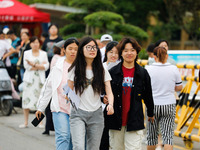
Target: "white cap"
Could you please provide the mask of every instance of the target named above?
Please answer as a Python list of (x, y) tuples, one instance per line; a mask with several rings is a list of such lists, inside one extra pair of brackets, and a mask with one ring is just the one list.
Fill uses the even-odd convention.
[(4, 34), (7, 34), (9, 30), (9, 28), (4, 28), (3, 31)]
[(113, 41), (113, 40), (112, 36), (108, 34), (103, 34), (105, 35), (102, 35), (100, 40), (101, 42), (106, 41)]

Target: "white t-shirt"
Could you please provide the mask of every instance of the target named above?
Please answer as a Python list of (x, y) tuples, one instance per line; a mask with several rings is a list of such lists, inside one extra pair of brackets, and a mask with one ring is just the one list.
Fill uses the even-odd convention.
[[(3, 56), (3, 55), (9, 52), (12, 46), (11, 47), (11, 43), (10, 45), (6, 40), (0, 40), (0, 60)], [(7, 57), (6, 60), (6, 66), (9, 66), (7, 67), (11, 66), (11, 63), (9, 57)]]
[(8, 53), (11, 47), (11, 45), (7, 42), (4, 40), (0, 40), (0, 58), (2, 58), (5, 53), (6, 55), (7, 51)]
[(104, 46), (104, 47), (100, 49), (101, 55), (101, 57), (102, 63), (105, 57), (105, 53), (106, 49), (105, 50), (106, 46)]
[[(94, 93), (93, 89), (90, 83), (85, 89), (81, 96), (78, 93), (77, 95), (79, 96), (80, 100), (79, 108), (85, 111), (94, 111), (98, 109), (101, 105), (100, 94)], [(104, 67), (105, 74), (104, 78), (104, 82), (112, 80), (111, 79), (111, 77), (107, 69), (105, 68)], [(74, 81), (74, 72), (75, 68), (73, 68), (68, 74), (68, 79), (72, 81)], [(89, 79), (93, 78), (93, 74), (92, 70), (86, 70), (86, 78)]]
[(175, 90), (175, 86), (183, 85), (182, 84), (181, 76), (180, 74), (177, 67), (168, 63), (163, 64), (161, 63), (154, 63), (150, 66), (147, 66), (146, 68), (151, 78), (151, 82), (152, 90), (153, 95), (154, 105), (163, 105), (174, 104), (176, 103), (175, 94), (174, 95)]

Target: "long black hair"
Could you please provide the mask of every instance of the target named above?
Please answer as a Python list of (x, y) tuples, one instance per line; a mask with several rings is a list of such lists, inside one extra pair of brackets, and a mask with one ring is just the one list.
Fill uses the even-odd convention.
[(90, 42), (93, 41), (95, 44), (97, 48), (97, 54), (92, 63), (92, 70), (93, 74), (92, 87), (94, 91), (94, 92), (99, 94), (105, 90), (104, 77), (104, 69), (101, 60), (101, 56), (100, 51), (96, 42), (96, 40), (90, 37), (86, 37), (82, 38), (79, 44), (77, 55), (75, 60), (71, 66), (68, 71), (73, 70), (71, 69), (75, 67), (75, 72), (74, 82), (75, 92), (80, 94), (80, 95), (84, 92), (85, 86), (87, 82), (86, 77), (86, 67), (87, 65), (84, 54), (84, 46)]

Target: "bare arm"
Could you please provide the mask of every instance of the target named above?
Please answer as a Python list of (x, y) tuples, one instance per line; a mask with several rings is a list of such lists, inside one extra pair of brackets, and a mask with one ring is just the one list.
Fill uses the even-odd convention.
[(74, 88), (74, 82), (70, 80), (68, 80), (68, 85), (71, 89), (72, 91)]
[(178, 85), (180, 86), (175, 86), (175, 91), (181, 91), (183, 87), (182, 85)]
[(6, 58), (14, 53), (18, 53), (19, 51), (14, 49), (12, 46), (9, 50), (10, 51), (3, 56), (3, 60), (7, 59)]
[(108, 103), (107, 110), (107, 114), (109, 115), (111, 115), (115, 112), (114, 111), (113, 105), (114, 99), (111, 87), (110, 82), (111, 81), (106, 81), (105, 84), (105, 89), (108, 101), (109, 105)]

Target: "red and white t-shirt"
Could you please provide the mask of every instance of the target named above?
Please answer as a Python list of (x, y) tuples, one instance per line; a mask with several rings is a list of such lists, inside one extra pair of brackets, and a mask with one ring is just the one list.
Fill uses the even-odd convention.
[(126, 126), (127, 125), (128, 113), (130, 108), (131, 94), (132, 85), (134, 78), (135, 67), (134, 67), (130, 69), (127, 68), (122, 65), (123, 76), (122, 89), (123, 87), (122, 96), (122, 126)]

